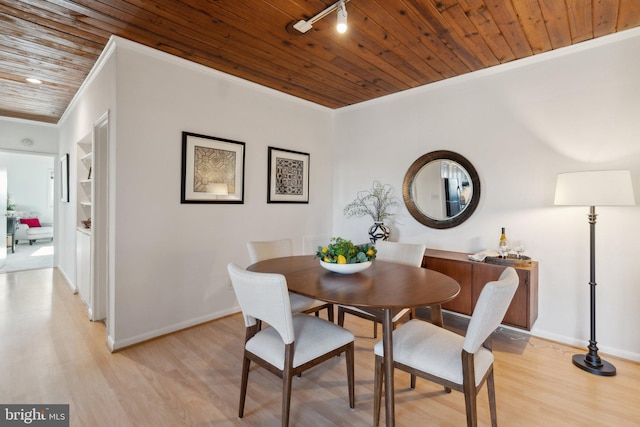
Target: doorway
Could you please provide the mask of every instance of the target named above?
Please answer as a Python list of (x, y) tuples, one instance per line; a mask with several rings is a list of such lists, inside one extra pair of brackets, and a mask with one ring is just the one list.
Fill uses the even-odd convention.
[(93, 177), (94, 189), (93, 202), (92, 235), (91, 249), (92, 257), (92, 307), (94, 320), (103, 320), (109, 332), (109, 289), (108, 285), (109, 279), (109, 249), (110, 245), (109, 232), (109, 199), (108, 195), (109, 187), (109, 113), (107, 112), (93, 124), (93, 162), (94, 173)]
[[(0, 168), (6, 172), (6, 179), (0, 182), (2, 197), (0, 201), (0, 213), (8, 218), (2, 222), (0, 238), (7, 243), (2, 252), (4, 261), (0, 267), (0, 273), (4, 273), (54, 267), (54, 247), (53, 238), (55, 231), (54, 211), (55, 199), (55, 155), (12, 151), (0, 151)], [(7, 225), (11, 220), (13, 224), (7, 236)]]

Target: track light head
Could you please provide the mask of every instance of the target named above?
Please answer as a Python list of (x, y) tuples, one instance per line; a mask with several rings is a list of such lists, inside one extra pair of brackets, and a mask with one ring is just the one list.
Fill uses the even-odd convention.
[(347, 28), (347, 14), (346, 7), (344, 2), (340, 2), (340, 3), (337, 10), (337, 31), (342, 34), (346, 32)]

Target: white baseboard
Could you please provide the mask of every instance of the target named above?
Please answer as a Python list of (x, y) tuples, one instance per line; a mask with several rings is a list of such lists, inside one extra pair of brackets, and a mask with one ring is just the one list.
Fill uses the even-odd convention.
[(61, 274), (73, 293), (75, 294), (78, 292), (77, 288), (63, 269), (58, 266), (56, 267)]
[[(507, 325), (501, 324), (499, 328), (505, 329), (524, 334), (538, 338), (545, 339), (566, 345), (576, 347), (576, 354), (577, 354), (583, 351), (578, 349), (584, 349), (585, 354), (587, 353), (588, 339), (584, 340), (557, 334), (542, 330), (537, 329), (534, 327), (532, 331), (529, 331)], [(599, 353), (613, 356), (637, 362), (640, 362), (640, 354), (606, 346), (598, 344)], [(459, 313), (443, 310), (443, 312), (453, 315), (469, 319), (471, 317)]]
[[(588, 351), (587, 347), (588, 345), (588, 339), (583, 340), (552, 333), (547, 331), (536, 330), (532, 335), (541, 338), (561, 343), (579, 348), (583, 348), (585, 355)], [(633, 361), (640, 362), (640, 354), (627, 351), (598, 344), (598, 351), (601, 357), (605, 354)], [(581, 351), (583, 350), (575, 352), (578, 353), (583, 352)]]
[(110, 352), (113, 352), (114, 350), (115, 344), (113, 339), (111, 336), (107, 336), (107, 340), (106, 343), (108, 348)]
[(111, 336), (107, 337), (107, 345), (111, 352), (168, 334), (204, 323), (239, 312), (240, 310), (239, 306), (230, 308), (208, 315), (171, 325), (135, 336), (121, 339), (114, 339)]

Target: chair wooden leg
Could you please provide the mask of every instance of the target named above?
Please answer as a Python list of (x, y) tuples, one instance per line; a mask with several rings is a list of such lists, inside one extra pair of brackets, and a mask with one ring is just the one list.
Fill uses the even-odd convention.
[(492, 427), (497, 427), (497, 410), (496, 406), (495, 385), (494, 380), (493, 367), (490, 367), (490, 371), (486, 381), (487, 385), (489, 404), (490, 408), (491, 422)]
[(467, 422), (468, 427), (478, 427), (477, 418), (477, 391), (475, 383), (474, 355), (463, 351), (462, 354), (463, 382), (463, 389), (464, 393)]
[(416, 385), (416, 376), (415, 374), (411, 374), (410, 384), (410, 388), (413, 389), (415, 389)]
[(328, 320), (333, 323), (334, 321), (334, 306), (331, 304), (330, 303), (327, 307)]
[(293, 344), (287, 344), (285, 347), (285, 357), (283, 375), (282, 407), (282, 427), (288, 427), (289, 423), (290, 407), (292, 383), (293, 372), (293, 365), (294, 348)]
[(374, 319), (373, 324), (373, 333), (374, 339), (377, 338), (377, 323)]
[(476, 396), (473, 391), (469, 392), (465, 391), (465, 403), (467, 422), (467, 427), (478, 427), (477, 418), (477, 411)]
[(378, 427), (380, 418), (381, 407), (382, 385), (384, 372), (382, 368), (383, 362), (383, 358), (376, 355), (375, 358), (375, 364), (374, 387), (374, 403), (373, 426)]
[(342, 327), (344, 326), (345, 313), (343, 309), (340, 307), (338, 307), (338, 325)]
[(348, 385), (349, 399), (349, 404), (352, 409), (355, 407), (355, 389), (354, 382), (355, 384), (354, 373), (354, 344), (352, 341), (351, 343), (345, 352), (346, 354), (346, 364)]
[(241, 388), (240, 395), (239, 410), (238, 415), (241, 419), (243, 416), (245, 401), (247, 389), (248, 378), (250, 366), (250, 360), (245, 355), (243, 359), (243, 363), (241, 379)]

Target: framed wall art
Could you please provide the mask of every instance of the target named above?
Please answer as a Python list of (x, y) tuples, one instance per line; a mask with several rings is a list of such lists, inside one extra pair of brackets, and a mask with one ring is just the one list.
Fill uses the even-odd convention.
[(309, 167), (310, 155), (306, 153), (272, 147), (268, 147), (268, 203), (309, 203)]
[(182, 132), (182, 156), (181, 203), (244, 203), (244, 183), (245, 143), (226, 139), (186, 132)]
[(60, 185), (61, 185), (60, 189), (60, 193), (61, 201), (67, 203), (69, 202), (69, 154), (64, 154), (60, 159), (60, 168), (61, 174)]

